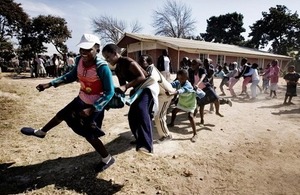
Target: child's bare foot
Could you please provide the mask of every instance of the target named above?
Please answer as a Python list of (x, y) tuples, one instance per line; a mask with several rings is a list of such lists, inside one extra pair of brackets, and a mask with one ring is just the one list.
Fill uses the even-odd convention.
[(215, 114), (221, 117), (224, 117), (224, 115), (223, 115), (218, 112)]
[(191, 137), (191, 142), (194, 142), (192, 143), (196, 142), (197, 138), (198, 140), (198, 135), (196, 134), (197, 135), (193, 135), (192, 139)]
[(199, 127), (204, 126), (204, 120), (201, 120), (199, 126), (201, 126)]

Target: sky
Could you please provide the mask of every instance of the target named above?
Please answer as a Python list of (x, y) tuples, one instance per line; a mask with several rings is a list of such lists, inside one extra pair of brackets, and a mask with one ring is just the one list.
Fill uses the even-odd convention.
[[(72, 37), (66, 43), (69, 49), (69, 51), (78, 52), (78, 48), (76, 46), (80, 40), (81, 36), (85, 33), (93, 33), (92, 23), (92, 19), (96, 18), (103, 15), (112, 17), (126, 22), (128, 26), (134, 21), (138, 21), (144, 29), (138, 33), (154, 35), (154, 29), (151, 24), (153, 23), (153, 15), (155, 10), (162, 10), (166, 0), (116, 0), (112, 1), (96, 0), (13, 0), (17, 3), (20, 3), (24, 10), (31, 18), (40, 15), (51, 15), (65, 18)], [(300, 15), (300, 5), (299, 0), (204, 0), (184, 0), (183, 3), (192, 10), (191, 16), (196, 22), (196, 29), (193, 34), (206, 33), (207, 21), (211, 16), (217, 16), (235, 12), (240, 13), (244, 16), (243, 22), (246, 32), (242, 34), (247, 41), (250, 30), (249, 26), (253, 25), (258, 20), (262, 19), (262, 12), (266, 12), (269, 13), (269, 8), (278, 5), (285, 5), (292, 13), (296, 12)], [(57, 53), (54, 47), (48, 44), (48, 54)]]

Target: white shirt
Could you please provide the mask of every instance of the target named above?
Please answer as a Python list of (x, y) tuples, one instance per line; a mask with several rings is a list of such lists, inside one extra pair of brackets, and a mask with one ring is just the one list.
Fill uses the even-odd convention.
[(249, 72), (243, 75), (246, 76), (250, 76), (251, 74), (252, 78), (252, 81), (259, 81), (260, 79), (257, 69), (250, 68)]
[(169, 72), (170, 72), (170, 61), (169, 57), (165, 56), (164, 57), (164, 71)]

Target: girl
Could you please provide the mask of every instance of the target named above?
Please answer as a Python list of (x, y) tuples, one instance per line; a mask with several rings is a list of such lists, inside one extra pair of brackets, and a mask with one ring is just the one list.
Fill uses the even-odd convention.
[[(296, 73), (295, 70), (295, 66), (291, 65), (288, 69), (288, 73), (284, 76), (284, 78), (287, 83), (286, 92), (284, 102), (283, 104), (294, 104), (291, 101), (293, 96), (297, 96), (297, 84), (300, 77), (300, 74)], [(287, 101), (288, 98), (288, 103)]]
[[(144, 154), (152, 155), (153, 151), (153, 145), (152, 122), (153, 110), (154, 102), (157, 102), (159, 89), (158, 84), (157, 85), (157, 90), (150, 87), (143, 88), (142, 92), (134, 102), (130, 106), (128, 117), (129, 124), (131, 131), (134, 136), (136, 140), (136, 150)], [(133, 87), (133, 90), (129, 93), (132, 95), (138, 90), (140, 85), (146, 81), (147, 72), (134, 60), (128, 57), (124, 57), (119, 54), (120, 50), (117, 45), (113, 44), (107, 44), (102, 50), (102, 54), (104, 57), (111, 65), (116, 66), (115, 71), (116, 75), (118, 78), (120, 86), (118, 90), (124, 93), (130, 88)]]
[(95, 171), (100, 172), (106, 169), (115, 162), (114, 158), (109, 154), (99, 137), (106, 134), (101, 129), (102, 123), (104, 116), (104, 109), (114, 94), (114, 87), (112, 78), (112, 74), (107, 63), (96, 56), (99, 51), (100, 41), (97, 36), (90, 34), (84, 34), (81, 39), (80, 43), (77, 45), (80, 49), (80, 56), (76, 59), (76, 63), (74, 69), (66, 74), (51, 81), (50, 83), (40, 84), (36, 87), (39, 91), (42, 91), (53, 86), (56, 87), (76, 81), (79, 81), (80, 85), (79, 95), (71, 102), (61, 110), (41, 129), (34, 129), (30, 127), (25, 127), (21, 129), (22, 134), (44, 138), (49, 131), (63, 121), (65, 121), (72, 130), (79, 135), (84, 137), (94, 148), (101, 155), (101, 162), (96, 165)]
[(196, 94), (191, 84), (188, 80), (188, 74), (187, 70), (183, 69), (182, 69), (177, 72), (177, 80), (173, 81), (171, 84), (176, 90), (177, 91), (173, 93), (167, 92), (166, 93), (171, 96), (175, 95), (175, 94), (179, 96), (178, 101), (176, 108), (173, 109), (172, 113), (171, 122), (167, 125), (173, 128), (176, 117), (176, 116), (179, 111), (184, 111), (188, 113), (188, 118), (192, 127), (193, 132), (193, 136), (191, 139), (192, 142), (196, 142), (197, 138), (196, 125), (195, 125), (193, 113), (196, 108)]

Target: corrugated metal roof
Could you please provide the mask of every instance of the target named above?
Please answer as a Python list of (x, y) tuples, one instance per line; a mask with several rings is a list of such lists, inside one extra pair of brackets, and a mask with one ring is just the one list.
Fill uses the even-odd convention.
[(174, 49), (194, 53), (211, 53), (209, 54), (215, 53), (227, 55), (234, 54), (234, 55), (238, 54), (245, 57), (248, 56), (260, 56), (266, 58), (278, 58), (282, 59), (291, 60), (292, 57), (281, 55), (274, 54), (267, 52), (259, 50), (234, 45), (215, 43), (203, 41), (185, 39), (179, 38), (160, 36), (149, 35), (133, 33), (125, 33), (123, 37), (119, 42), (120, 43), (124, 37), (128, 36), (129, 37), (136, 39), (140, 41), (151, 42), (157, 42), (160, 44), (165, 45)]

